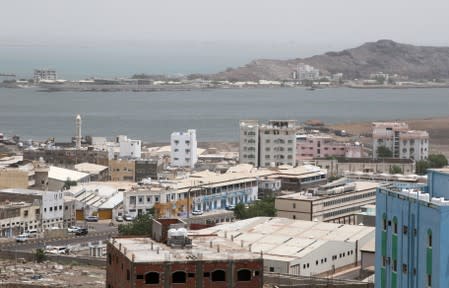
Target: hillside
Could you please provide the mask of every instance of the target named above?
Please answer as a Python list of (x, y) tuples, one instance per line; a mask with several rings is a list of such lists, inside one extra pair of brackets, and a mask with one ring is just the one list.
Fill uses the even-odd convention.
[(271, 60), (265, 59), (255, 60), (244, 66), (237, 68), (224, 71), (210, 76), (214, 79), (239, 80), (281, 80), (290, 79), (292, 71), (296, 68), (299, 63), (305, 63), (320, 69), (323, 75), (330, 75), (334, 73), (343, 73), (345, 79), (364, 78), (368, 78), (371, 73), (382, 72), (392, 74), (398, 74), (402, 76), (407, 76), (411, 79), (418, 80), (441, 79), (449, 79), (449, 47), (416, 46), (398, 43), (390, 40), (378, 40), (380, 41), (366, 43), (358, 47), (337, 52), (329, 52), (324, 54), (302, 59), (280, 60)]

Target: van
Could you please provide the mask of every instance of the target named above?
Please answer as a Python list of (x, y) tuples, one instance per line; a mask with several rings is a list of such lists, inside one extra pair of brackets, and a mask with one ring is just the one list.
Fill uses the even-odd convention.
[(28, 237), (31, 238), (36, 238), (38, 236), (38, 232), (37, 229), (32, 229), (28, 230), (24, 233), (28, 234)]
[(16, 242), (23, 242), (21, 243), (28, 241), (29, 237), (28, 238), (28, 234), (20, 234), (22, 235), (18, 235), (16, 238)]

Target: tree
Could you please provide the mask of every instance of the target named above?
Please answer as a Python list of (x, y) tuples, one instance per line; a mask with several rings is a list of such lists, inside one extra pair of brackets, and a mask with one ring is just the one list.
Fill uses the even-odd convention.
[(447, 166), (448, 162), (447, 157), (442, 154), (433, 154), (429, 155), (428, 160), (421, 160), (416, 162), (416, 173), (420, 175), (424, 175), (425, 174), (427, 169), (434, 168), (443, 168), (441, 167)]
[(448, 161), (446, 157), (442, 154), (431, 154), (433, 155), (429, 155), (428, 161), (430, 162), (430, 167), (433, 168), (441, 168), (448, 165)]
[(388, 147), (384, 146), (379, 146), (377, 149), (377, 157), (380, 158), (389, 158), (393, 157), (393, 153), (392, 152)]
[(142, 235), (152, 235), (152, 222), (153, 216), (149, 213), (145, 214), (139, 215), (130, 223), (126, 224), (122, 224), (118, 226), (118, 231), (120, 235), (135, 235), (133, 236)]
[(394, 166), (390, 166), (389, 173), (392, 174), (402, 174), (403, 172), (400, 166), (396, 165), (392, 165)]
[(275, 202), (275, 198), (268, 198), (259, 200), (249, 205), (246, 209), (244, 204), (237, 204), (234, 210), (234, 214), (237, 219), (245, 219), (262, 216), (271, 217), (277, 216), (276, 215)]
[(45, 249), (39, 248), (37, 249), (36, 250), (35, 255), (35, 259), (37, 263), (41, 263), (45, 261), (46, 259), (46, 255), (44, 250)]
[(68, 177), (67, 179), (64, 183), (64, 186), (63, 184), (62, 190), (69, 190), (71, 186), (76, 186), (77, 184), (77, 182), (75, 181), (71, 181)]

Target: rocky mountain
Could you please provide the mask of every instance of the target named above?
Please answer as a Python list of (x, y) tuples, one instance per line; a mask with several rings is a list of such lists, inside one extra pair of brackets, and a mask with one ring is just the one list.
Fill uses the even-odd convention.
[(380, 41), (366, 43), (358, 47), (337, 52), (328, 52), (324, 54), (302, 59), (280, 60), (271, 60), (265, 59), (255, 60), (244, 66), (236, 68), (231, 68), (219, 73), (210, 76), (214, 79), (239, 80), (282, 80), (291, 79), (291, 74), (297, 67), (299, 63), (303, 63), (308, 64), (320, 69), (322, 75), (330, 75), (336, 73), (343, 73), (345, 79), (364, 78), (368, 78), (371, 73), (381, 72), (409, 77), (409, 79), (419, 80), (438, 79), (449, 79), (449, 47), (441, 47), (419, 46), (398, 43), (391, 40), (378, 40)]

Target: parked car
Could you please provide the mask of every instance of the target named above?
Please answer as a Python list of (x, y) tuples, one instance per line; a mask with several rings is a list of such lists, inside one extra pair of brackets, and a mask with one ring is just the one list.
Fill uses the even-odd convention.
[(228, 205), (224, 208), (227, 210), (234, 210), (236, 206), (234, 205)]
[(69, 227), (68, 228), (68, 233), (74, 233), (79, 229), (82, 227), (76, 226), (71, 226)]
[(87, 216), (85, 220), (88, 222), (98, 222), (98, 217), (96, 216)]
[(30, 229), (24, 232), (29, 235), (27, 236), (30, 238), (36, 238), (38, 236), (38, 232), (37, 229)]
[(116, 216), (115, 220), (118, 222), (123, 222), (124, 220), (123, 216), (117, 215), (119, 216)]
[(21, 243), (25, 242), (29, 240), (29, 238), (28, 234), (21, 234), (16, 237), (16, 242), (21, 242)]
[(75, 235), (77, 236), (86, 235), (88, 234), (88, 229), (86, 228), (79, 228), (79, 229), (75, 231)]
[(201, 210), (193, 210), (192, 213), (192, 215), (202, 215), (203, 213), (203, 211)]
[(135, 217), (129, 214), (125, 214), (124, 216), (124, 220), (127, 221), (133, 221)]
[(53, 254), (69, 254), (69, 248), (65, 246), (47, 246), (45, 250), (46, 253)]

